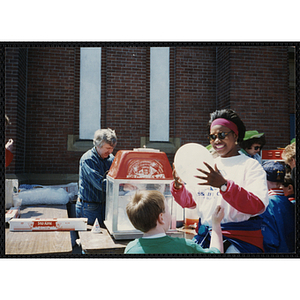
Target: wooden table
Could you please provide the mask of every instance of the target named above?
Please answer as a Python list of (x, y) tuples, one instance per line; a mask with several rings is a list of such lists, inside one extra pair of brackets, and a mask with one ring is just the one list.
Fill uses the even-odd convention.
[[(92, 226), (88, 225), (88, 231), (78, 231), (78, 233), (83, 253), (86, 254), (124, 254), (124, 251), (128, 243), (134, 239), (128, 240), (116, 240), (109, 234), (108, 230), (101, 227), (102, 233), (92, 233), (91, 230)], [(190, 233), (182, 230), (180, 231), (176, 230), (176, 231), (168, 233), (169, 236), (184, 238), (182, 237), (191, 238), (195, 235), (188, 235)]]
[(183, 228), (177, 228), (178, 233), (179, 232), (182, 232), (183, 234), (183, 236), (182, 237), (186, 239), (193, 239), (193, 237), (197, 234), (195, 229), (182, 227)]
[(107, 229), (101, 228), (102, 233), (92, 233), (91, 230), (92, 226), (88, 225), (88, 231), (78, 231), (79, 236), (82, 250), (85, 254), (123, 254), (127, 244), (131, 241), (129, 240), (117, 240), (119, 241), (114, 240), (108, 232)]
[[(69, 231), (51, 231), (21, 232), (10, 232), (8, 227), (5, 230), (5, 254), (8, 255), (35, 254), (61, 254), (72, 253), (71, 235)], [(51, 205), (47, 206), (43, 205), (37, 206), (21, 206), (20, 217), (23, 218), (68, 218), (66, 205)]]

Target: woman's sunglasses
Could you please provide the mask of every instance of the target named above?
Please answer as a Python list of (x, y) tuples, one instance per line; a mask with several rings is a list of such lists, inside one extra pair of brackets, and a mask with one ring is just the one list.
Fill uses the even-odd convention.
[(225, 139), (228, 134), (232, 132), (233, 131), (228, 131), (230, 132), (221, 132), (216, 135), (217, 134), (213, 134), (209, 135), (209, 139), (214, 141), (217, 137), (220, 141), (221, 140)]

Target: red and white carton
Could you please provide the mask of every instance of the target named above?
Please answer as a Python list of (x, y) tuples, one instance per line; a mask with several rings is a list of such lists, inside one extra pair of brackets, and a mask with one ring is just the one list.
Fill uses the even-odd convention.
[(87, 218), (30, 218), (21, 218), (17, 219), (12, 219), (10, 222), (10, 231), (83, 231), (87, 230)]
[(5, 222), (9, 222), (11, 219), (18, 218), (20, 215), (20, 207), (12, 207), (6, 212), (5, 217)]
[(275, 150), (262, 150), (262, 159), (263, 161), (267, 160), (284, 161), (282, 157), (282, 154), (284, 149), (277, 149)]

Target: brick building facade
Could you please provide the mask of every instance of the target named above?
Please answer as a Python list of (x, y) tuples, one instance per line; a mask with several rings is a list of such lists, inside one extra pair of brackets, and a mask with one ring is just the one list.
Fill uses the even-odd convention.
[[(247, 130), (257, 130), (266, 134), (267, 143), (264, 149), (273, 149), (286, 146), (293, 136), (293, 120), (295, 113), (294, 52), (293, 47), (283, 45), (275, 46), (186, 46), (178, 45), (169, 47), (169, 141), (149, 141), (151, 65), (150, 56), (151, 47), (134, 45), (128, 46), (101, 46), (101, 127), (115, 129), (118, 137), (118, 143), (114, 153), (122, 149), (129, 150), (143, 146), (159, 148), (167, 154), (171, 163), (178, 147), (189, 142), (208, 144), (206, 125), (209, 119), (209, 114), (217, 109), (230, 108), (235, 109), (245, 123)], [(79, 160), (82, 154), (92, 146), (91, 140), (79, 139), (80, 129), (80, 69), (81, 51), (79, 47), (47, 47), (9, 47), (5, 49), (5, 111), (12, 123), (6, 129), (6, 139), (11, 138), (15, 140), (14, 160), (6, 170), (6, 178), (17, 177), (21, 183), (57, 184), (77, 181)]]

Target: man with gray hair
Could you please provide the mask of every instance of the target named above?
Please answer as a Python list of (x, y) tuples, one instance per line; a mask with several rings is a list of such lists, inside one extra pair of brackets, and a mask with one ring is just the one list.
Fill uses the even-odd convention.
[(106, 175), (113, 161), (114, 157), (112, 153), (117, 143), (117, 137), (115, 131), (109, 128), (107, 129), (100, 129), (95, 132), (93, 141), (94, 147), (83, 154), (80, 160), (79, 171), (79, 187), (78, 198), (76, 204), (76, 217), (83, 217), (88, 218), (88, 224), (93, 225), (97, 217), (100, 225), (102, 225), (105, 218), (105, 205), (106, 179)]

